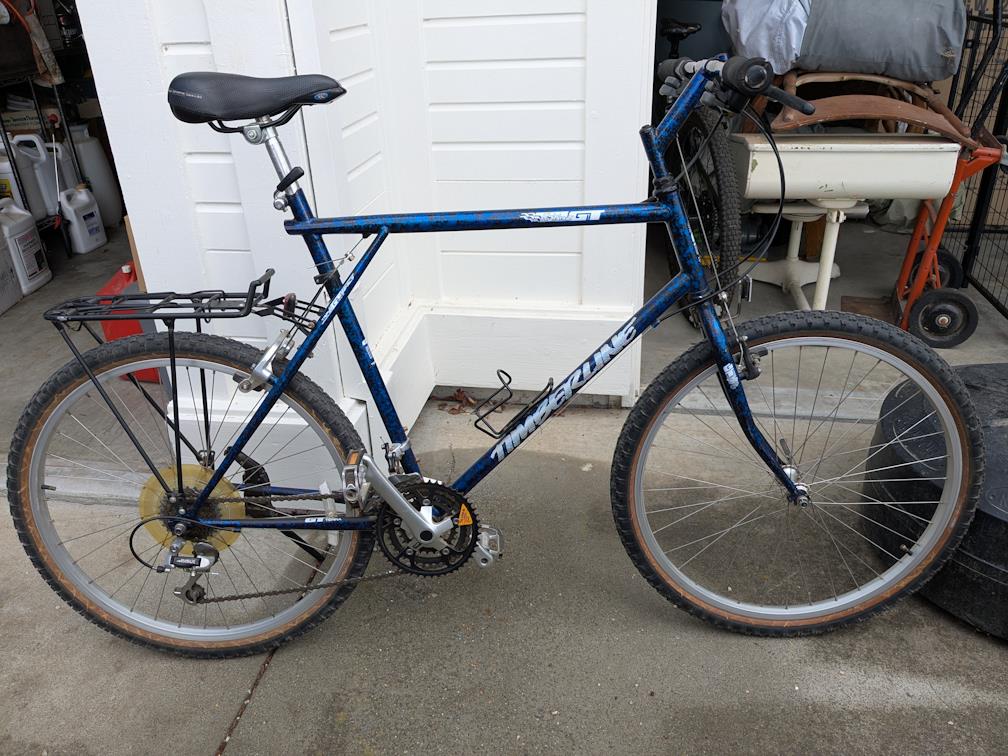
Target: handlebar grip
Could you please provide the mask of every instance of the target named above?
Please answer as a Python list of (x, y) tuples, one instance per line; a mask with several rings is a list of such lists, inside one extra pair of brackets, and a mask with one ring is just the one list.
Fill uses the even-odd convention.
[(693, 59), (685, 58), (674, 58), (665, 60), (658, 64), (656, 71), (658, 81), (664, 83), (668, 78), (673, 77), (684, 79), (688, 79), (690, 74), (688, 74), (685, 67), (687, 64), (694, 63)]
[(775, 86), (770, 86), (765, 93), (768, 98), (809, 116), (813, 115), (816, 111), (815, 105), (801, 98), (791, 94)]
[(664, 83), (667, 78), (676, 75), (679, 59), (667, 59), (658, 64), (656, 71), (657, 79), (660, 82)]

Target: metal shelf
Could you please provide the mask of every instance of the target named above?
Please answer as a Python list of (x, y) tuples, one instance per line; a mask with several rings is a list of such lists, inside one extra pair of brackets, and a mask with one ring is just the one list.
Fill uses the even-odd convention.
[[(12, 145), (8, 136), (2, 110), (0, 108), (0, 141), (8, 158), (15, 181), (25, 210), (32, 211), (23, 182)], [(64, 131), (74, 167), (81, 180), (87, 183), (86, 178), (83, 174), (77, 152), (65, 113), (58, 85), (52, 85), (53, 95)], [(47, 122), (43, 115), (33, 79), (38, 74), (33, 74), (0, 79), (0, 88), (6, 88), (14, 85), (27, 84), (29, 88), (41, 129), (45, 129)], [(66, 224), (61, 222), (61, 216), (57, 214), (44, 217), (36, 222), (36, 227), (40, 232), (52, 229), (56, 229), (60, 231), (67, 256), (72, 257), (72, 250)]]

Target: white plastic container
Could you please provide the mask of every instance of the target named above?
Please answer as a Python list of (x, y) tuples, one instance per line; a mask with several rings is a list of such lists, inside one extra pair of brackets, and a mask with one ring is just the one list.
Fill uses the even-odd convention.
[(44, 200), (47, 215), (57, 215), (60, 207), (60, 193), (77, 185), (80, 181), (73, 167), (73, 163), (68, 151), (59, 143), (45, 143), (39, 135), (35, 134), (15, 136), (14, 144), (31, 159), (41, 194)]
[(20, 176), (25, 196), (21, 194), (8, 156), (0, 148), (0, 197), (12, 197), (21, 209), (29, 209), (35, 220), (39, 220), (47, 216), (45, 201), (40, 191), (32, 159), (17, 147), (12, 145), (17, 169)]
[(92, 193), (95, 195), (104, 224), (110, 227), (118, 227), (123, 217), (123, 203), (118, 183), (99, 140), (89, 135), (87, 124), (80, 124), (70, 127), (82, 172), (90, 184)]
[[(933, 199), (945, 197), (951, 186), (960, 149), (959, 145), (940, 136), (918, 135), (779, 134), (775, 137), (786, 175), (786, 199), (857, 200), (880, 199)], [(771, 147), (762, 135), (738, 134), (731, 136), (731, 146), (741, 189), (747, 199), (775, 200), (780, 198), (780, 182), (778, 165)]]
[(23, 298), (21, 289), (11, 256), (4, 251), (2, 241), (0, 241), (0, 313), (4, 312)]
[(75, 254), (85, 254), (105, 244), (107, 239), (97, 202), (91, 192), (82, 184), (73, 189), (63, 191), (60, 196), (60, 205), (64, 218), (68, 223), (72, 249)]
[(0, 199), (0, 241), (4, 246), (11, 260), (23, 295), (28, 295), (49, 281), (52, 277), (41, 241), (32, 215), (18, 206), (11, 198)]

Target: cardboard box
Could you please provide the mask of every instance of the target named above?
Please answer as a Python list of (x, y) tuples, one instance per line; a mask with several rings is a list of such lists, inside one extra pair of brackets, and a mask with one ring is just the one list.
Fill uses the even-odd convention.
[(103, 117), (99, 101), (95, 98), (89, 98), (78, 104), (78, 113), (81, 120), (92, 120)]

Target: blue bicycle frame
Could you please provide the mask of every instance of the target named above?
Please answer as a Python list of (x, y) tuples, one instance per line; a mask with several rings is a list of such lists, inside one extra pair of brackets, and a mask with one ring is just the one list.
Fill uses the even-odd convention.
[[(589, 226), (634, 223), (666, 223), (682, 271), (534, 407), (528, 408), (519, 424), (483, 455), (450, 486), (465, 495), (578, 393), (588, 382), (684, 297), (698, 302), (711, 294), (683, 204), (670, 176), (663, 156), (690, 113), (698, 106), (707, 84), (715, 75), (703, 69), (693, 76), (658, 127), (645, 126), (639, 133), (655, 179), (656, 198), (635, 204), (422, 214), (398, 214), (316, 219), (301, 189), (288, 197), (294, 220), (285, 222), (287, 233), (302, 236), (320, 273), (325, 276), (329, 305), (271, 386), (233, 445), (221, 457), (211, 478), (186, 513), (207, 526), (237, 529), (248, 527), (348, 530), (371, 526), (365, 518), (267, 518), (235, 520), (200, 519), (198, 514), (203, 503), (237, 457), (334, 320), (339, 319), (392, 442), (404, 445), (408, 439), (350, 302), (349, 296), (389, 234), (566, 226)], [(800, 495), (778, 456), (754, 423), (729, 341), (709, 299), (697, 305), (703, 332), (712, 346), (719, 372), (718, 379), (748, 441), (794, 499)], [(357, 234), (374, 237), (346, 280), (341, 282), (322, 236), (328, 234)], [(407, 474), (420, 472), (414, 453), (407, 446), (400, 463)]]

